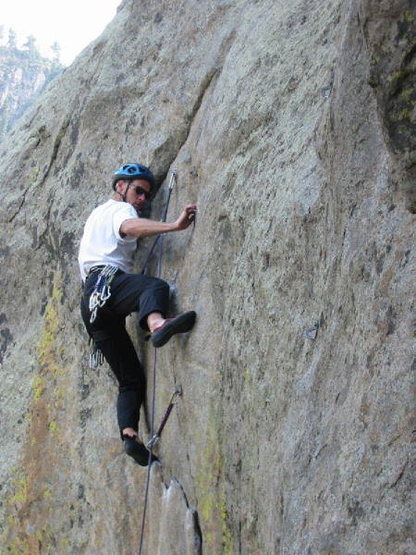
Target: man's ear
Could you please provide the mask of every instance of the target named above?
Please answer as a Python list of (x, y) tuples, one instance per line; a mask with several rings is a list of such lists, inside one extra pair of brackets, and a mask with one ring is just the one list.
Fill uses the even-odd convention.
[(117, 192), (122, 195), (124, 195), (127, 191), (128, 185), (128, 181), (124, 180), (119, 180), (116, 185), (116, 192)]

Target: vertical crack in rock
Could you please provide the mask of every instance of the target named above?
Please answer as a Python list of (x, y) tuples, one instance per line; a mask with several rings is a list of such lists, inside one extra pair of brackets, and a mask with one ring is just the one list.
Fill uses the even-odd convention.
[(380, 116), (386, 131), (388, 144), (401, 170), (395, 185), (409, 212), (416, 213), (416, 188), (414, 184), (416, 177), (416, 119), (415, 115), (416, 91), (416, 14), (414, 0), (402, 0), (389, 4), (382, 2), (380, 6), (369, 0), (361, 0), (360, 9), (364, 15), (362, 28), (370, 58), (370, 68), (369, 83), (375, 92)]
[(161, 174), (158, 181), (162, 183), (174, 161), (177, 157), (182, 148), (186, 143), (190, 135), (193, 124), (208, 92), (215, 78), (218, 78), (221, 72), (235, 36), (235, 32), (233, 29), (224, 40), (223, 38), (219, 51), (219, 54), (216, 62), (207, 72), (200, 85), (199, 90), (187, 120), (187, 124), (181, 135), (179, 142), (173, 149), (169, 149), (169, 145), (176, 142), (174, 138), (170, 137), (161, 145), (156, 149), (153, 155), (155, 159), (163, 153), (166, 149), (171, 151), (167, 161), (163, 166)]
[(186, 143), (191, 132), (192, 126), (209, 88), (214, 78), (219, 73), (219, 68), (212, 68), (207, 74), (201, 83), (199, 92), (197, 96), (189, 116), (188, 115), (186, 125), (180, 133), (180, 137), (176, 138), (175, 134), (170, 134), (166, 140), (154, 150), (153, 155), (154, 159), (162, 159), (162, 168), (157, 177), (157, 182), (162, 183), (166, 177), (170, 168), (174, 162), (182, 148)]
[(53, 165), (57, 158), (58, 152), (63, 138), (70, 124), (70, 118), (71, 117), (67, 116), (64, 121), (60, 128), (53, 145), (51, 156), (49, 160), (49, 163), (46, 169), (41, 181), (39, 185), (44, 184), (48, 176)]
[(182, 486), (176, 479), (172, 478), (168, 486), (164, 483), (161, 465), (153, 462), (150, 472), (149, 504), (147, 534), (144, 538), (145, 552), (150, 553), (180, 553), (184, 555), (202, 555), (202, 536), (196, 511), (189, 506), (187, 498)]
[(190, 120), (185, 138), (180, 146), (179, 151), (186, 142), (189, 136), (193, 123), (207, 93), (215, 76), (219, 74), (221, 70), (218, 66), (215, 68), (211, 69), (202, 81), (200, 91), (193, 108), (190, 116)]
[(24, 205), (26, 199), (26, 195), (30, 187), (29, 187), (24, 190), (19, 204), (17, 208), (13, 214), (8, 220), (7, 223), (12, 223), (21, 210)]

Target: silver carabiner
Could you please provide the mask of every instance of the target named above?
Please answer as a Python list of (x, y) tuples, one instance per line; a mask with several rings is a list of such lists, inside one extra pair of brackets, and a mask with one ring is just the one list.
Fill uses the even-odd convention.
[(91, 311), (90, 322), (91, 323), (93, 323), (95, 321), (97, 313), (97, 306)]
[(111, 294), (110, 286), (109, 285), (105, 285), (102, 292), (101, 297), (103, 304), (110, 298)]

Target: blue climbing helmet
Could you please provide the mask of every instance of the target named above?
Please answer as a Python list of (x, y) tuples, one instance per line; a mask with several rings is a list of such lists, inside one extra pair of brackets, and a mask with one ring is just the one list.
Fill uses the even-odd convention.
[(142, 179), (148, 181), (152, 188), (152, 190), (155, 184), (155, 180), (154, 176), (150, 170), (146, 166), (136, 163), (129, 163), (131, 164), (126, 164), (121, 167), (114, 173), (112, 186), (115, 191), (115, 186), (118, 180), (129, 180)]

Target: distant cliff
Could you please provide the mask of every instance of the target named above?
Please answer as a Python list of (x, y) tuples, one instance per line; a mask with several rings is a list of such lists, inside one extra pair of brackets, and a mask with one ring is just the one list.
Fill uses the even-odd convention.
[(13, 33), (7, 45), (0, 45), (0, 141), (18, 119), (52, 79), (62, 72), (63, 67), (57, 56), (52, 59), (42, 56), (36, 47), (33, 37), (29, 37), (25, 45), (19, 49), (13, 40)]

